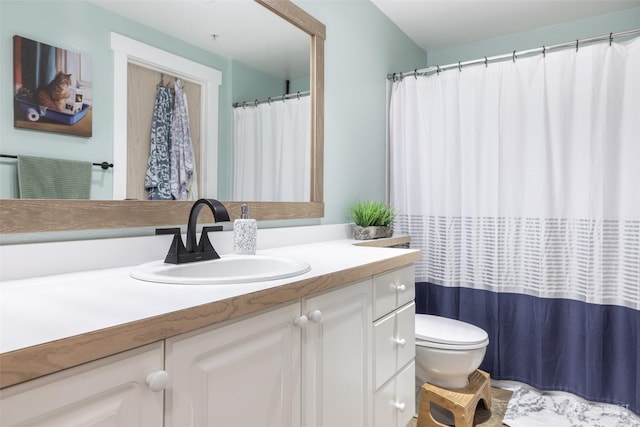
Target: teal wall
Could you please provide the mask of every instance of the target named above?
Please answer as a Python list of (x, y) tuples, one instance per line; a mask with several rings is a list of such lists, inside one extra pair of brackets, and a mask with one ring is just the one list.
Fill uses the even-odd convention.
[(454, 63), (513, 52), (568, 42), (574, 40), (606, 35), (612, 32), (621, 32), (640, 28), (640, 7), (638, 7), (585, 19), (577, 20), (501, 37), (462, 45), (446, 49), (428, 51), (427, 56), (429, 65), (442, 65)]
[(386, 200), (386, 75), (391, 72), (424, 67), (426, 63), (425, 52), (416, 45), (372, 3), (367, 0), (341, 1), (310, 1), (300, 0), (295, 3), (325, 24), (327, 29), (327, 37), (325, 45), (325, 96), (324, 185), (325, 217), (322, 223), (341, 223), (349, 221), (349, 207), (358, 200)]

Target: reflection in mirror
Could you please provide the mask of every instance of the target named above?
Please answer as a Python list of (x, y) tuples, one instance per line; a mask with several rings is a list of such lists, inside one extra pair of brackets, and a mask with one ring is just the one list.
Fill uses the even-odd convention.
[[(80, 158), (95, 161), (112, 159), (114, 129), (113, 92), (111, 69), (112, 54), (108, 48), (108, 32), (113, 30), (149, 44), (162, 44), (167, 50), (223, 71), (223, 80), (220, 92), (219, 107), (228, 107), (227, 116), (221, 115), (219, 120), (231, 124), (231, 106), (237, 93), (236, 101), (245, 101), (254, 98), (268, 98), (272, 93), (257, 95), (241, 93), (244, 86), (231, 73), (243, 68), (244, 64), (234, 60), (223, 62), (219, 57), (193, 45), (188, 45), (173, 37), (145, 27), (131, 27), (132, 22), (112, 14), (108, 18), (95, 16), (96, 5), (87, 0), (74, 2), (34, 1), (26, 5), (20, 0), (3, 0), (0, 4), (3, 61), (12, 62), (11, 36), (23, 33), (42, 41), (90, 54), (93, 63), (94, 75), (93, 99), (101, 102), (93, 105), (94, 136), (88, 139), (31, 131), (16, 132), (6, 116), (1, 119), (2, 151), (10, 151), (46, 157)], [(174, 207), (162, 206), (147, 202), (70, 201), (10, 200), (0, 200), (1, 233), (15, 233), (47, 231), (140, 227), (183, 223), (183, 213), (191, 203), (172, 201)], [(311, 48), (311, 67), (309, 80), (311, 119), (310, 170), (308, 203), (252, 203), (252, 211), (257, 219), (320, 218), (323, 214), (322, 194), (323, 120), (323, 65), (325, 27), (288, 0), (256, 0), (261, 7), (306, 32), (306, 49)], [(220, 182), (227, 179), (227, 188), (218, 188), (217, 198), (225, 201), (231, 199), (232, 148), (221, 143), (218, 152), (218, 176)], [(95, 170), (91, 171), (92, 198), (107, 199), (113, 194), (112, 171)], [(4, 198), (18, 187), (14, 179), (6, 179), (11, 168), (15, 171), (15, 161), (0, 159), (0, 193)], [(75, 17), (73, 28), (81, 31), (81, 36), (67, 28), (62, 32), (54, 16)], [(218, 134), (220, 142), (231, 141), (230, 124), (225, 132), (221, 126)], [(5, 86), (12, 83), (2, 78), (0, 92), (5, 94), (13, 92)], [(4, 110), (13, 109), (13, 99), (2, 99)], [(37, 3), (39, 12), (37, 20), (25, 7), (30, 8)], [(200, 2), (182, 1), (184, 5)], [(237, 3), (233, 2), (204, 2), (209, 3)], [(130, 6), (139, 2), (125, 2)], [(152, 205), (148, 210), (143, 203)], [(227, 202), (231, 207), (237, 203)], [(200, 166), (205, 171), (209, 166)]]
[[(223, 73), (224, 77), (219, 100), (215, 101), (219, 114), (211, 135), (206, 134), (210, 118), (190, 93), (187, 97), (191, 135), (197, 148), (193, 151), (195, 168), (179, 169), (190, 176), (195, 173), (195, 181), (201, 192), (207, 187), (201, 178), (207, 173), (216, 176), (208, 182), (216, 185), (202, 194), (193, 194), (191, 198), (202, 196), (229, 199), (233, 193), (233, 176), (244, 176), (237, 168), (244, 166), (234, 154), (233, 140), (236, 136), (233, 130), (232, 102), (278, 97), (283, 94), (309, 90), (309, 35), (253, 1), (214, 2), (198, 0), (167, 0), (149, 14), (149, 1), (87, 0), (76, 2), (80, 7), (69, 10), (64, 0), (49, 1), (48, 20), (58, 16), (76, 22), (105, 22), (111, 28), (115, 19), (127, 18), (118, 32), (127, 37), (142, 41), (152, 48), (175, 54), (178, 58), (209, 66)], [(95, 170), (90, 199), (121, 198), (146, 199), (144, 170), (154, 150), (151, 115), (156, 101), (156, 88), (160, 79), (159, 74), (147, 80), (127, 81), (129, 100), (136, 100), (134, 107), (127, 101), (127, 116), (117, 116), (117, 111), (126, 109), (115, 98), (114, 145), (126, 143), (124, 156), (115, 156), (116, 167), (111, 174)], [(27, 154), (86, 161), (94, 140), (108, 138), (109, 127), (102, 127), (90, 140), (51, 142), (48, 134), (41, 132), (31, 135), (27, 143), (17, 142), (4, 147), (13, 154)], [(144, 68), (152, 72), (166, 72), (169, 82), (178, 75), (185, 84), (185, 90), (191, 86), (189, 71), (156, 63), (145, 63)], [(42, 34), (37, 38), (75, 50), (79, 39), (85, 37), (82, 27), (71, 26), (64, 33), (73, 39), (69, 45), (60, 43), (59, 34)], [(101, 69), (108, 63), (95, 42), (85, 42), (81, 51)], [(31, 15), (19, 12), (20, 7), (8, 2), (5, 12), (19, 20)], [(2, 198), (19, 197), (14, 178), (11, 190), (0, 189)], [(4, 174), (16, 174), (16, 162), (3, 162)], [(95, 118), (104, 122), (105, 104), (101, 102), (92, 107), (104, 115)], [(72, 150), (71, 145), (84, 144), (88, 153), (79, 153)], [(198, 137), (201, 130), (205, 139), (202, 150), (210, 149), (208, 154), (200, 151)], [(114, 92), (124, 88), (123, 83), (114, 75)], [(118, 127), (127, 120), (127, 134), (118, 135)], [(305, 130), (304, 139), (297, 143), (310, 145), (310, 132)], [(91, 29), (100, 38), (108, 37), (108, 33), (100, 34), (100, 26)], [(287, 200), (309, 201), (307, 196)], [(13, 131), (19, 134), (11, 141), (21, 139), (20, 131)], [(260, 182), (272, 177), (262, 174)], [(56, 60), (57, 68), (64, 67), (63, 63)], [(187, 150), (186, 158), (191, 159), (191, 150)], [(104, 79), (97, 91), (103, 90)], [(301, 180), (292, 177), (284, 181)], [(255, 200), (270, 200), (267, 196)], [(189, 22), (188, 26), (174, 23)], [(255, 192), (239, 194), (252, 196)], [(28, 31), (28, 24), (20, 27)], [(254, 167), (247, 172), (256, 173)], [(131, 151), (134, 160), (127, 156)], [(126, 182), (127, 189), (120, 188)], [(68, 127), (78, 127), (80, 123)]]

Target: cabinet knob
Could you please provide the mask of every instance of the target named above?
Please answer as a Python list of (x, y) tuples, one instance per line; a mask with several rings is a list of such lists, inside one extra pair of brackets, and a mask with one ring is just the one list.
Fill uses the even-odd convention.
[(406, 285), (402, 284), (398, 284), (392, 283), (390, 286), (391, 288), (397, 292), (402, 293), (404, 293), (405, 292), (407, 288)]
[(406, 339), (397, 337), (392, 339), (394, 343), (400, 347), (404, 348), (406, 344)]
[(161, 371), (157, 371), (149, 373), (146, 378), (146, 382), (150, 389), (155, 392), (159, 392), (165, 389), (168, 382), (169, 376), (167, 372), (163, 370), (159, 370)]
[(304, 328), (306, 327), (308, 323), (308, 319), (306, 315), (301, 315), (301, 316), (294, 318), (293, 322), (294, 326), (298, 327), (299, 328)]
[(406, 406), (406, 404), (401, 402), (393, 402), (393, 406), (401, 412), (405, 410)]
[(320, 322), (322, 318), (322, 314), (320, 310), (314, 310), (308, 314), (308, 319), (315, 323), (319, 323)]

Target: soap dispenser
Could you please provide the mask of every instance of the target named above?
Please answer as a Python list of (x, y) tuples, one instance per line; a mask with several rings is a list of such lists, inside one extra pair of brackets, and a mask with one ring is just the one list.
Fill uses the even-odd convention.
[(254, 255), (256, 252), (257, 228), (257, 224), (256, 220), (249, 217), (249, 207), (246, 203), (241, 206), (241, 218), (235, 220), (233, 229), (234, 231), (234, 253), (240, 255)]

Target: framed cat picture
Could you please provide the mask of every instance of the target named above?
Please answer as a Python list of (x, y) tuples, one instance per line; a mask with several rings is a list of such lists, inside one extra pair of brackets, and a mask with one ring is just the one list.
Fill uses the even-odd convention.
[(92, 71), (91, 60), (88, 55), (77, 53), (16, 35), (13, 37), (14, 91), (14, 127), (67, 134), (83, 137), (92, 137)]

